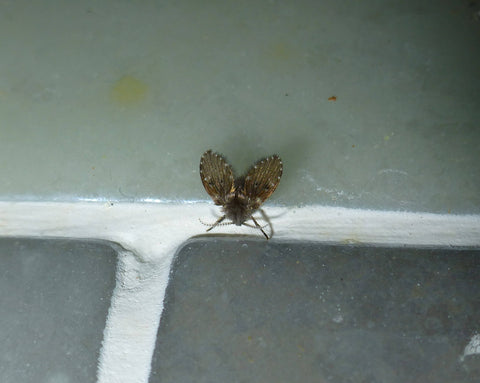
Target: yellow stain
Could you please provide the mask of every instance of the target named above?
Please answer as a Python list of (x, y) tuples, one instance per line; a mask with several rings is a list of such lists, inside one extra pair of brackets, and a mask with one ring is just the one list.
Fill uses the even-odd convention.
[(275, 58), (279, 60), (288, 60), (292, 57), (293, 52), (289, 45), (285, 43), (279, 42), (275, 44), (274, 44), (271, 49), (271, 55)]
[(148, 90), (148, 86), (146, 84), (132, 76), (128, 75), (125, 75), (118, 80), (111, 88), (111, 99), (116, 103), (122, 106), (131, 106), (140, 103), (146, 96)]

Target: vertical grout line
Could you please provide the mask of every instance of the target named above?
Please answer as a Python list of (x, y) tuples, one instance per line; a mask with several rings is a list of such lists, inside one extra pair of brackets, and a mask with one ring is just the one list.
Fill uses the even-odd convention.
[(98, 368), (97, 383), (111, 383), (126, 382), (144, 383), (148, 382), (153, 354), (157, 338), (157, 332), (164, 306), (165, 293), (167, 288), (171, 264), (176, 250), (184, 240), (174, 240), (161, 246), (161, 252), (157, 252), (155, 262), (146, 262), (136, 254), (128, 250), (120, 250), (116, 276), (116, 284), (113, 294), (105, 328)]

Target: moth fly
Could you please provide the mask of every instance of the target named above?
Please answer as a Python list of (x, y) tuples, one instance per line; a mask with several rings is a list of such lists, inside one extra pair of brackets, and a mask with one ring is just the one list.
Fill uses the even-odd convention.
[(250, 218), (256, 226), (268, 240), (270, 238), (252, 215), (269, 198), (278, 186), (283, 170), (283, 163), (278, 155), (273, 155), (257, 161), (247, 172), (244, 176), (235, 178), (232, 168), (221, 154), (216, 153), (208, 149), (201, 157), (200, 164), (200, 177), (205, 189), (216, 205), (221, 206), (224, 215), (207, 229), (208, 232), (228, 218), (229, 222), (238, 226), (244, 225), (249, 226), (246, 222)]

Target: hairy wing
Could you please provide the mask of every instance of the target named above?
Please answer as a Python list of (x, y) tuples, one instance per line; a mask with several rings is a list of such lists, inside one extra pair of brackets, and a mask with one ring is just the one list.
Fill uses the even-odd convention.
[(228, 194), (234, 191), (234, 177), (232, 169), (223, 156), (208, 149), (202, 156), (200, 162), (200, 175), (204, 188), (211, 197), (216, 205), (224, 205), (226, 197)]
[(274, 192), (278, 185), (283, 171), (283, 163), (278, 155), (274, 155), (259, 161), (252, 166), (245, 176), (244, 185), (244, 192), (249, 200), (252, 209), (256, 209)]

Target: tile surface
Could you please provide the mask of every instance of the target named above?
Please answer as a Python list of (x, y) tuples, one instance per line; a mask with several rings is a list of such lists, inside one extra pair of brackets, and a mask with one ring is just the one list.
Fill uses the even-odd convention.
[(115, 285), (116, 253), (111, 246), (101, 242), (95, 242), (67, 240), (39, 240), (7, 238), (0, 238), (0, 382), (5, 383), (21, 383), (56, 382), (82, 383), (95, 381), (98, 359), (111, 295)]
[(476, 382), (480, 371), (480, 355), (467, 356), (463, 361), (459, 359), (472, 336), (480, 331), (480, 252), (472, 250), (382, 248), (285, 243), (260, 241), (218, 239), (214, 240), (193, 240), (176, 255), (158, 335), (150, 382), (389, 382), (393, 383), (416, 382)]
[(225, 154), (239, 174), (261, 157), (278, 152), (284, 162), (284, 177), (270, 202), (286, 205), (311, 204), (390, 210), (426, 211), (440, 213), (480, 213), (480, 164), (478, 160), (480, 105), (480, 22), (478, 1), (440, 0), (366, 0), (348, 3), (335, 0), (235, 1), (121, 1), (115, 0), (70, 2), (51, 0), (36, 2), (22, 0), (0, 2), (0, 116), (0, 158), (1, 168), (0, 200), (68, 200), (86, 199), (134, 201), (143, 200), (208, 200), (197, 171), (201, 154), (210, 147)]

